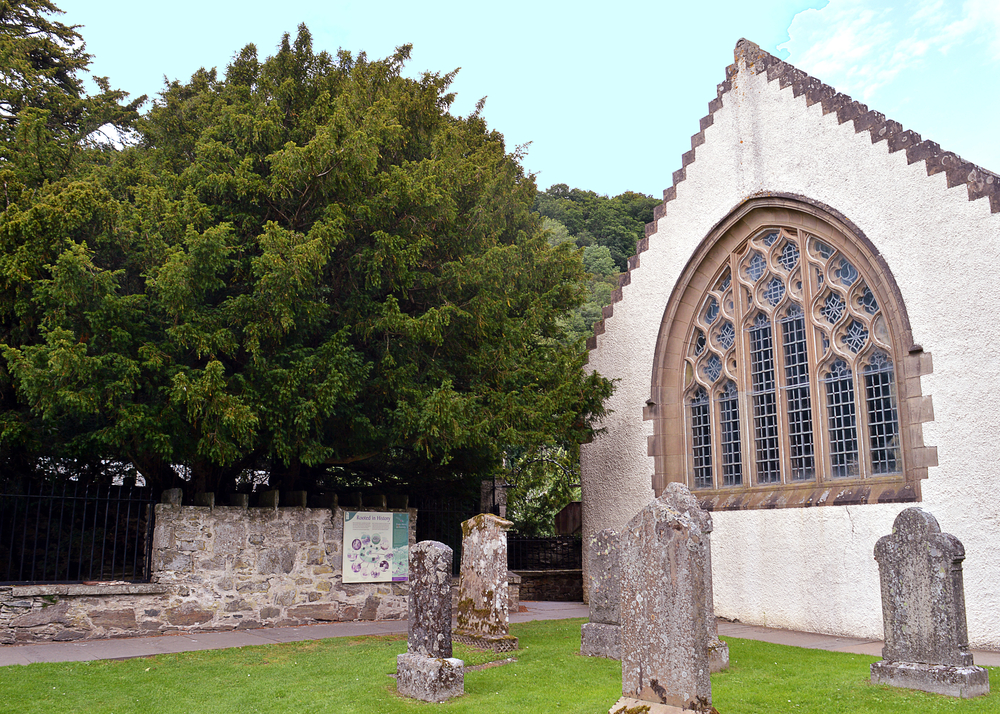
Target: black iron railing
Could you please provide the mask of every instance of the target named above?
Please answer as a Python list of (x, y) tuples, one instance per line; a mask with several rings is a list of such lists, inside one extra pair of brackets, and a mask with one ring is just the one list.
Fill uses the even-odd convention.
[(150, 489), (127, 486), (98, 486), (64, 482), (57, 484), (27, 484), (17, 487), (0, 485), (0, 583), (72, 583), (115, 580), (134, 582), (149, 582), (155, 501)]
[(416, 541), (433, 540), (441, 542), (452, 548), (454, 553), (452, 568), (454, 576), (460, 573), (462, 545), (462, 522), (480, 513), (479, 498), (439, 498), (411, 497), (410, 506), (418, 509), (416, 532)]
[(508, 570), (566, 570), (582, 568), (582, 540), (580, 536), (531, 537), (508, 533)]

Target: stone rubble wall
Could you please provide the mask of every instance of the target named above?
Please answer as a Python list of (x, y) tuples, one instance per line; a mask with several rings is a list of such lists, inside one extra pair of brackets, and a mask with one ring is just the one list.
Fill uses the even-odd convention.
[(583, 598), (583, 586), (582, 569), (571, 569), (567, 570), (536, 571), (520, 570), (515, 572), (521, 576), (520, 593), (520, 599), (527, 601), (581, 602)]
[[(157, 504), (151, 584), (102, 583), (78, 585), (0, 586), (0, 644), (47, 641), (66, 641), (196, 631), (218, 631), (339, 621), (405, 619), (407, 614), (408, 583), (343, 584), (342, 579), (344, 513), (342, 509), (198, 507)], [(416, 509), (410, 509), (410, 546), (415, 544)]]

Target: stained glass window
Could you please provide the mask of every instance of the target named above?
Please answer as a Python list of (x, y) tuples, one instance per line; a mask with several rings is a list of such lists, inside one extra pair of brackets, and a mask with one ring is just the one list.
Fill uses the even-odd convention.
[(832, 365), (826, 380), (827, 412), (830, 443), (831, 475), (836, 478), (858, 476), (858, 452), (854, 390), (852, 373), (845, 360), (838, 360)]
[(722, 480), (724, 486), (737, 486), (742, 484), (742, 466), (739, 413), (738, 404), (738, 391), (736, 385), (733, 381), (728, 381), (720, 399), (720, 413), (722, 457)]
[(785, 391), (788, 419), (791, 478), (797, 480), (814, 478), (812, 413), (810, 396), (809, 369), (806, 341), (805, 319), (801, 308), (796, 305), (791, 308), (782, 323), (782, 339), (784, 351)]
[(732, 323), (726, 320), (719, 329), (717, 338), (718, 342), (723, 349), (728, 350), (734, 344), (736, 337), (735, 329)]
[(837, 323), (843, 314), (846, 304), (842, 297), (836, 293), (830, 293), (826, 299), (820, 311), (830, 324)]
[(862, 349), (867, 341), (869, 333), (864, 324), (857, 320), (853, 320), (848, 327), (845, 333), (844, 342), (849, 349), (856, 354)]
[(871, 451), (872, 473), (877, 474), (897, 474), (901, 469), (898, 417), (894, 389), (894, 376), (892, 364), (885, 352), (880, 350), (873, 353), (868, 366), (864, 369), (869, 436)]
[(797, 265), (799, 257), (799, 252), (794, 243), (788, 242), (784, 247), (779, 258), (779, 262), (786, 270), (790, 271)]
[(719, 307), (718, 303), (714, 298), (710, 298), (705, 311), (705, 320), (707, 324), (712, 324), (719, 314)]
[[(703, 296), (687, 352), (688, 456), (691, 467), (690, 485), (700, 489), (752, 488), (817, 481), (887, 476), (903, 473), (900, 420), (891, 348), (883, 307), (859, 265), (865, 265), (817, 236), (785, 228), (758, 232), (720, 267), (711, 282), (712, 292)], [(721, 295), (725, 303), (724, 313), (717, 299)]]
[(690, 404), (691, 411), (692, 429), (694, 440), (694, 452), (695, 486), (701, 488), (710, 488), (712, 484), (712, 462), (711, 423), (709, 415), (709, 406), (710, 402), (707, 391), (701, 387), (695, 394)]
[(768, 284), (765, 293), (765, 297), (772, 306), (776, 306), (781, 300), (785, 292), (785, 288), (784, 284), (779, 278), (775, 277)]
[(755, 282), (760, 279), (766, 270), (766, 261), (760, 253), (755, 252), (748, 263), (747, 268), (747, 274), (753, 282)]
[(757, 483), (771, 483), (780, 481), (779, 441), (775, 387), (773, 338), (770, 320), (765, 314), (759, 314), (750, 331), (751, 355), (751, 376), (757, 474)]

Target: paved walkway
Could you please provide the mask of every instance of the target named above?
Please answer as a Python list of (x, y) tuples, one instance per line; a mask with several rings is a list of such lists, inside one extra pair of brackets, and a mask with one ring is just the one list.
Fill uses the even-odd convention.
[[(134, 658), (166, 653), (218, 649), (350, 636), (402, 633), (407, 632), (407, 621), (390, 621), (335, 623), (290, 627), (264, 628), (230, 632), (178, 634), (103, 640), (0, 646), (0, 665)], [(720, 635), (802, 647), (881, 656), (882, 642), (766, 628), (719, 621)], [(527, 611), (510, 614), (511, 622), (587, 617), (590, 609), (583, 603), (542, 602), (522, 601)], [(1000, 666), (1000, 652), (974, 651), (976, 665)]]

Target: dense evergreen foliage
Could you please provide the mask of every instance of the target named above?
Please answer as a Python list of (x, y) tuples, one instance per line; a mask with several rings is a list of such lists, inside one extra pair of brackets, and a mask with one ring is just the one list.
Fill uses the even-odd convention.
[(627, 270), (627, 260), (635, 254), (637, 242), (643, 237), (645, 225), (653, 220), (653, 209), (660, 201), (639, 193), (627, 192), (611, 198), (576, 188), (570, 190), (566, 184), (557, 184), (536, 195), (534, 209), (542, 214), (551, 245), (571, 244), (582, 249), (582, 258), (586, 276), (586, 296), (583, 304), (569, 311), (564, 318), (565, 329), (571, 338), (585, 340), (593, 334), (594, 324), (602, 318), (602, 308), (610, 303), (611, 294), (617, 286), (619, 273)]
[[(0, 168), (13, 190), (0, 217), (0, 452), (9, 468), (52, 473), (63, 468), (105, 479), (135, 469), (151, 486), (167, 487), (189, 477), (197, 490), (223, 492), (244, 486), (251, 473), (283, 489), (367, 483), (399, 488), (482, 478), (500, 468), (504, 452), (571, 451), (588, 436), (612, 387), (606, 379), (584, 372), (581, 345), (567, 338), (563, 315), (583, 302), (583, 265), (573, 244), (551, 245), (533, 208), (536, 185), (477, 112), (463, 118), (449, 114), (451, 74), (426, 74), (418, 81), (401, 76), (409, 47), (384, 60), (315, 51), (305, 26), (263, 61), (251, 44), (238, 53), (224, 74), (201, 69), (187, 82), (170, 83), (146, 115), (134, 121), (135, 107), (101, 81), (99, 96), (83, 98), (80, 81), (89, 59), (80, 53), (55, 83), (0, 107), (12, 130), (4, 135)], [(136, 134), (133, 145), (115, 148), (92, 141), (92, 132), (107, 121)], [(52, 92), (82, 101), (79, 118), (52, 125)], [(2, 5), (5, 19), (52, 14), (55, 7), (39, 0)], [(75, 48), (75, 30), (53, 26), (32, 32), (67, 51)], [(32, 160), (15, 159), (26, 116), (32, 116)], [(11, 33), (4, 52), (33, 58)]]

